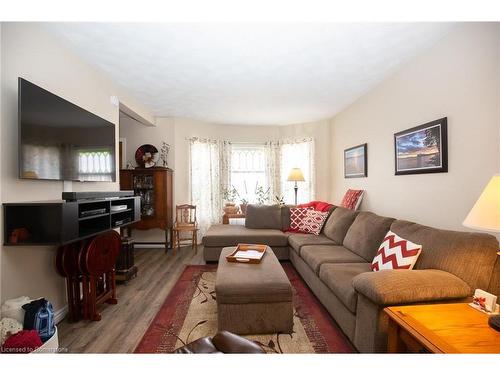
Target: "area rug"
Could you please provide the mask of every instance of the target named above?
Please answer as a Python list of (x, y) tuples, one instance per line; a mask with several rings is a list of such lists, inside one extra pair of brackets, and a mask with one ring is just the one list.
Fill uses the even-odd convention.
[[(216, 265), (203, 265), (201, 266), (187, 266), (136, 348), (134, 353), (171, 353), (176, 349), (201, 337), (214, 335), (217, 331), (217, 310), (215, 290), (215, 279)], [(351, 353), (355, 351), (349, 341), (321, 304), (312, 293), (290, 263), (284, 263), (283, 267), (292, 285), (294, 305), (294, 329), (292, 334), (249, 335), (245, 337), (256, 342), (268, 353)]]

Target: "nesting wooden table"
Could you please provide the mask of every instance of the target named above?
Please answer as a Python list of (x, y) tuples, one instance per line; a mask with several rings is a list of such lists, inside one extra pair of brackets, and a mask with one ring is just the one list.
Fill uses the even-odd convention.
[(412, 352), (428, 353), (500, 353), (500, 333), (488, 325), (488, 315), (473, 308), (466, 303), (454, 303), (452, 304), (433, 304), (389, 307), (384, 309), (385, 313), (389, 316), (388, 335), (388, 353)]

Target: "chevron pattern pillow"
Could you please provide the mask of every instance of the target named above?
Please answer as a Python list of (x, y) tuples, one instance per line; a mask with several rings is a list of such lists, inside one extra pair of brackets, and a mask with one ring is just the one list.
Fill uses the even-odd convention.
[(400, 237), (392, 231), (388, 231), (377, 253), (372, 262), (371, 267), (373, 271), (392, 269), (413, 269), (414, 266), (422, 250), (422, 246)]

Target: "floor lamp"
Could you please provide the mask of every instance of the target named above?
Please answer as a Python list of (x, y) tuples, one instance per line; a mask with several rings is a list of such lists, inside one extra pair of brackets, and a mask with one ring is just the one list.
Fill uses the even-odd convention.
[[(500, 232), (500, 175), (494, 175), (467, 216), (463, 223), (463, 225), (470, 228), (493, 232)], [(489, 325), (498, 331), (500, 331), (500, 315), (491, 315), (489, 319)], [(496, 255), (500, 255), (499, 251)]]
[(305, 181), (303, 174), (300, 168), (292, 168), (288, 176), (287, 181), (292, 181), (296, 184), (294, 184), (295, 198), (295, 205), (297, 205), (297, 198), (298, 186), (297, 182), (300, 181)]

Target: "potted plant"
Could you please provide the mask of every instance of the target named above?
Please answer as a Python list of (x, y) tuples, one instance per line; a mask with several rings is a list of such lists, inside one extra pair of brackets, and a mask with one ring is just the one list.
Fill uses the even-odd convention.
[(248, 203), (249, 203), (248, 200), (247, 200), (243, 198), (242, 200), (241, 198), (240, 205), (240, 210), (242, 214), (246, 214), (246, 211)]
[(270, 189), (269, 187), (266, 191), (262, 186), (258, 186), (257, 184), (256, 188), (255, 193), (257, 197), (257, 203), (260, 205), (264, 205), (269, 199), (269, 193)]
[(223, 189), (223, 197), (226, 202), (223, 209), (224, 213), (229, 214), (235, 214), (237, 213), (239, 209), (235, 202), (236, 199), (239, 195), (237, 191), (234, 187), (227, 189)]

